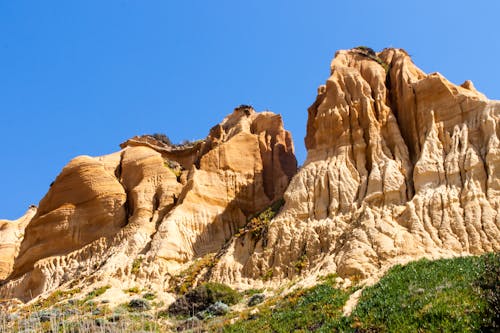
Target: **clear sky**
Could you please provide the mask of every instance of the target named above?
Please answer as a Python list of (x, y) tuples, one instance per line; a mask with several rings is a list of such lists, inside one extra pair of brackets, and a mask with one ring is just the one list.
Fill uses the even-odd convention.
[(391, 46), (405, 48), (413, 57), (415, 63), (426, 72), (439, 71), (455, 84), (471, 79), (478, 89), (493, 99), (500, 99), (499, 79), (500, 75), (499, 1), (393, 1), (275, 0), (225, 1), (113, 0), (47, 1), (0, 0), (0, 185), (0, 218), (14, 219), (20, 217), (31, 204), (38, 204), (59, 172), (70, 159), (81, 154), (96, 156), (118, 151), (120, 143), (135, 135), (160, 132), (166, 134), (174, 141), (203, 138), (211, 127), (219, 122), (239, 104), (251, 104), (258, 110), (268, 109), (283, 116), (286, 128), (292, 131), (298, 158), (301, 164), (306, 155), (303, 141), (307, 117), (307, 107), (314, 101), (317, 87), (327, 79), (330, 61), (336, 50), (365, 45), (378, 50)]

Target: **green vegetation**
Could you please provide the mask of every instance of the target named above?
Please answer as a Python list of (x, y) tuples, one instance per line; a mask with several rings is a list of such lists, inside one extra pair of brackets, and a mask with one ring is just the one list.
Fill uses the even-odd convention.
[(140, 291), (139, 287), (135, 286), (124, 290), (124, 292), (131, 294), (138, 294)]
[(0, 332), (122, 332), (163, 332), (167, 330), (168, 324), (165, 320), (154, 317), (151, 313), (144, 312), (144, 303), (147, 307), (148, 301), (134, 300), (124, 306), (119, 306), (113, 310), (103, 301), (95, 301), (94, 298), (103, 294), (111, 286), (103, 286), (90, 292), (82, 299), (71, 298), (82, 292), (79, 288), (63, 291), (55, 291), (48, 297), (27, 306), (21, 307), (13, 311), (0, 310)]
[(61, 301), (71, 297), (76, 294), (77, 294), (82, 291), (81, 290), (80, 288), (75, 288), (77, 289), (72, 289), (64, 291), (61, 290), (57, 290), (51, 294), (51, 295), (44, 299), (38, 301), (29, 307), (31, 309), (44, 309), (52, 306)]
[(175, 148), (187, 148), (192, 147), (204, 141), (205, 140), (199, 139), (201, 140), (183, 140), (179, 143), (173, 143), (169, 137), (163, 133), (153, 133), (155, 134), (150, 134), (146, 135), (168, 146)]
[(334, 287), (335, 275), (328, 275), (322, 279), (322, 283), (310, 289), (297, 291), (280, 300), (272, 299), (262, 304), (257, 314), (242, 313), (234, 324), (228, 324), (229, 320), (216, 323), (226, 332), (289, 332), (294, 331), (339, 332), (476, 332), (480, 331), (489, 332), (497, 331), (499, 326), (500, 274), (500, 254), (490, 254), (479, 257), (464, 257), (431, 261), (423, 259), (404, 266), (398, 265), (394, 267), (375, 285), (364, 290), (357, 307), (349, 317), (342, 317), (342, 308), (349, 296), (355, 289), (339, 290)]
[(482, 328), (483, 331), (500, 331), (500, 254), (489, 254), (484, 257), (484, 268), (483, 272), (475, 282), (475, 286), (478, 290), (481, 298), (486, 303), (485, 316), (483, 317)]
[(172, 143), (169, 137), (163, 133), (156, 133), (149, 135), (149, 136), (157, 140), (158, 141), (170, 146)]
[(211, 253), (204, 256), (204, 257), (196, 259), (188, 268), (177, 275), (173, 276), (170, 285), (174, 286), (172, 287), (171, 291), (181, 295), (187, 292), (192, 289), (197, 279), (200, 274), (204, 269), (208, 269), (215, 266), (218, 260), (215, 258), (215, 254)]
[(201, 285), (202, 287), (206, 288), (208, 297), (211, 303), (220, 302), (230, 305), (236, 304), (242, 297), (238, 292), (226, 285), (219, 283), (212, 282), (208, 282)]
[(254, 238), (259, 239), (263, 237), (267, 232), (269, 223), (277, 214), (280, 210), (284, 203), (284, 199), (279, 199), (273, 203), (268, 207), (262, 211), (256, 214), (249, 218), (247, 223), (245, 227), (239, 230), (239, 232), (234, 236), (240, 237), (248, 233), (250, 233)]
[(107, 285), (100, 287), (88, 293), (86, 298), (88, 299), (92, 299), (101, 295), (105, 293), (111, 287), (110, 285)]
[(485, 302), (481, 300), (478, 294), (472, 286), (474, 282), (481, 274), (484, 268), (484, 257), (463, 257), (450, 260), (440, 260), (434, 261), (422, 260), (403, 266), (395, 266), (374, 286), (365, 290), (357, 307), (351, 317), (356, 327), (367, 329), (376, 329), (380, 331), (399, 332), (410, 332), (442, 330), (448, 332), (467, 332), (480, 330), (481, 320), (485, 313)]
[(147, 300), (154, 300), (156, 297), (155, 293), (151, 292), (147, 292), (143, 294), (143, 298)]
[(111, 287), (110, 285), (107, 285), (100, 287), (88, 293), (84, 299), (80, 301), (79, 301), (81, 305), (84, 305), (86, 303), (87, 303), (93, 299), (105, 293)]
[(366, 46), (358, 46), (353, 49), (356, 49), (362, 51), (368, 54), (368, 55), (375, 56), (376, 56), (376, 52), (371, 48)]
[(248, 296), (254, 296), (252, 295), (263, 293), (264, 290), (262, 289), (248, 289), (243, 292), (243, 295)]
[(186, 316), (195, 314), (206, 309), (211, 305), (217, 302), (221, 302), (227, 305), (233, 305), (240, 301), (242, 297), (239, 293), (228, 286), (220, 283), (208, 282), (210, 283), (204, 283), (193, 289), (189, 290), (186, 294), (179, 298), (167, 308), (169, 313), (176, 316)]
[(168, 168), (176, 177), (179, 182), (180, 180), (180, 178), (182, 174), (183, 170), (182, 166), (177, 162), (173, 160), (167, 159), (165, 159), (164, 162), (164, 166)]
[(137, 275), (139, 272), (143, 259), (144, 258), (138, 258), (134, 260), (132, 264), (131, 271), (132, 274)]
[(262, 278), (264, 281), (268, 281), (272, 279), (273, 275), (273, 271), (272, 268), (270, 269), (268, 269), (262, 277)]
[(323, 283), (309, 289), (296, 291), (279, 300), (273, 299), (269, 300), (259, 307), (259, 312), (255, 314), (243, 313), (235, 324), (223, 327), (223, 332), (293, 332), (297, 331), (304, 332), (314, 331), (323, 332), (334, 332), (336, 327), (345, 326), (343, 322), (346, 320), (342, 318), (342, 307), (349, 297), (351, 290), (344, 291), (334, 288), (332, 284), (328, 283)]
[(390, 68), (389, 64), (388, 64), (381, 59), (372, 48), (365, 46), (360, 46), (353, 48), (358, 51), (360, 55), (361, 54), (375, 61), (381, 65), (384, 69), (386, 73), (388, 73)]
[(309, 262), (308, 258), (306, 254), (304, 254), (299, 257), (299, 258), (294, 264), (294, 266), (296, 270), (299, 274), (306, 268), (308, 267), (309, 263)]
[[(81, 292), (80, 288), (55, 292), (45, 299), (19, 309), (14, 313), (0, 312), (0, 331), (69, 332), (132, 332), (137, 331), (162, 332), (172, 328), (213, 332), (493, 332), (499, 332), (500, 270), (500, 254), (490, 254), (479, 257), (464, 257), (431, 261), (423, 259), (404, 266), (396, 265), (374, 286), (365, 288), (356, 308), (350, 316), (343, 318), (342, 313), (346, 301), (359, 286), (341, 290), (336, 285), (337, 275), (331, 274), (319, 278), (319, 284), (309, 289), (299, 289), (283, 297), (278, 289), (275, 296), (266, 295), (260, 302), (249, 305), (248, 298), (262, 292), (259, 288), (239, 293), (228, 286), (217, 283), (204, 283), (190, 289), (165, 310), (162, 303), (150, 302), (156, 295), (149, 291), (143, 291), (142, 295), (111, 310), (105, 303), (94, 299), (104, 293), (110, 286), (104, 286), (91, 291), (82, 299), (70, 299)], [(227, 311), (213, 316), (209, 311), (218, 301), (228, 305), (237, 304), (240, 311)], [(213, 257), (204, 259), (206, 265)]]

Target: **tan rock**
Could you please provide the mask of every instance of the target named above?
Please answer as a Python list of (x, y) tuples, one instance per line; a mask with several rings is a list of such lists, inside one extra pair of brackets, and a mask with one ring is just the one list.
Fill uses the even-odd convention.
[(427, 75), (414, 66), (405, 50), (387, 49), (377, 54), (365, 48), (337, 52), (331, 66), (331, 75), (324, 86), (318, 88), (318, 97), (310, 108), (305, 141), (308, 152), (306, 161), (285, 192), (286, 203), (280, 214), (271, 223), (265, 237), (258, 240), (249, 235), (232, 240), (212, 273), (212, 278), (226, 283), (254, 285), (270, 278), (267, 283), (301, 275), (336, 272), (343, 277), (368, 277), (395, 263), (426, 256), (435, 258), (500, 250), (499, 177), (499, 142), (500, 102), (491, 101), (476, 91), (469, 81), (457, 87), (437, 73)]
[(290, 134), (284, 130), (281, 117), (268, 112), (256, 113), (251, 109), (237, 109), (220, 124), (213, 128), (205, 141), (204, 153), (199, 160), (199, 169), (193, 166), (190, 171), (185, 190), (179, 199), (180, 202), (161, 223), (153, 239), (148, 260), (154, 263), (150, 269), (157, 270), (157, 264), (162, 267), (161, 271), (172, 271), (193, 258), (218, 251), (247, 221), (247, 217), (264, 208), (281, 197), (296, 169), (296, 163)]
[(270, 112), (256, 113), (250, 106), (237, 109), (220, 124), (214, 127), (205, 140), (181, 146), (166, 145), (150, 136), (136, 137), (123, 144), (120, 152), (96, 158), (85, 156), (77, 157), (65, 167), (41, 202), (37, 213), (27, 224), (19, 253), (11, 269), (20, 241), (15, 234), (25, 226), (27, 219), (19, 220), (17, 224), (4, 222), (6, 231), (0, 234), (7, 250), (0, 259), (2, 278), (7, 277), (0, 289), (0, 297), (16, 297), (25, 301), (63, 285), (82, 284), (87, 290), (89, 285), (107, 282), (119, 288), (137, 282), (143, 285), (154, 284), (163, 292), (169, 276), (178, 268), (194, 258), (218, 251), (246, 221), (248, 217), (281, 197), (297, 167), (290, 134), (284, 130), (281, 117)]
[(25, 214), (24, 216), (14, 221), (4, 220), (0, 220), (0, 280), (6, 278), (11, 273), (15, 258), (18, 254), (20, 245), (24, 237), (24, 230), (26, 226), (36, 213), (37, 210), (35, 206), (31, 206)]
[(126, 198), (125, 192), (113, 173), (105, 169), (104, 164), (88, 156), (82, 156), (74, 159), (66, 166), (54, 182), (46, 196), (41, 200), (36, 216), (32, 219), (26, 228), (19, 255), (15, 263), (12, 276), (17, 277), (32, 269), (35, 262), (42, 258), (67, 254), (103, 236), (109, 236), (115, 234), (124, 224), (125, 211), (124, 206)]

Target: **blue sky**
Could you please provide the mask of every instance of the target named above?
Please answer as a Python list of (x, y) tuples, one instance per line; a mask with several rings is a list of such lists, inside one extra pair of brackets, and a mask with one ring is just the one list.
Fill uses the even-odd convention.
[(251, 104), (258, 110), (268, 109), (283, 115), (286, 128), (292, 131), (299, 161), (304, 161), (306, 154), (303, 142), (307, 117), (307, 108), (314, 100), (317, 86), (325, 82), (329, 72), (329, 64), (336, 50), (365, 45), (378, 50), (391, 46), (405, 48), (413, 57), (416, 64), (427, 72), (439, 71), (456, 84), (470, 78), (478, 89), (493, 99), (500, 99), (498, 86), (500, 45), (498, 17), (500, 1), (302, 1), (169, 0), (103, 1), (46, 1), (0, 0), (0, 178), (0, 218), (19, 218), (30, 204), (37, 204), (61, 169), (71, 158), (83, 154), (94, 156), (117, 151), (121, 142), (134, 135), (160, 132), (165, 133), (174, 141), (203, 138), (214, 124), (219, 122), (239, 104)]

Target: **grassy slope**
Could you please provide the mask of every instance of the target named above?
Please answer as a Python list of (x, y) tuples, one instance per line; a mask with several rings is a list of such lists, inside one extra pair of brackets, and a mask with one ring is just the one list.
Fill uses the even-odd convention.
[(353, 290), (341, 291), (334, 288), (331, 279), (310, 289), (296, 292), (279, 301), (262, 305), (258, 314), (245, 318), (223, 328), (224, 332), (342, 332), (476, 332), (484, 329), (491, 317), (487, 310), (487, 303), (480, 297), (478, 288), (474, 287), (475, 283), (484, 273), (484, 263), (487, 256), (481, 256), (432, 261), (422, 260), (403, 266), (395, 266), (375, 285), (364, 290), (358, 306), (349, 318), (341, 317), (341, 310), (345, 301)]
[[(165, 332), (169, 327), (175, 331), (178, 326), (194, 328), (194, 332), (204, 331), (217, 332), (480, 332), (500, 332), (500, 254), (494, 255), (490, 254), (479, 257), (466, 257), (436, 261), (422, 260), (403, 266), (395, 266), (375, 285), (364, 290), (358, 305), (350, 317), (342, 317), (342, 309), (347, 299), (357, 289), (340, 290), (335, 288), (334, 276), (325, 277), (321, 283), (309, 289), (295, 291), (286, 296), (269, 297), (264, 303), (251, 307), (240, 304), (241, 312), (233, 311), (224, 316), (209, 318), (194, 324), (184, 319), (169, 315), (164, 319), (161, 301), (150, 311), (143, 312), (126, 304), (114, 310), (108, 308), (106, 304), (95, 303), (93, 298), (105, 292), (108, 286), (94, 290), (81, 300), (70, 300), (80, 290), (57, 291), (48, 298), (26, 307), (9, 320), (10, 314), (0, 312), (0, 332), (10, 332), (30, 329), (35, 332), (57, 331), (62, 332), (137, 332)], [(154, 299), (155, 295), (147, 292), (141, 296), (146, 300)], [(244, 294), (246, 302), (251, 295), (260, 291), (256, 290)]]
[(242, 320), (233, 325), (227, 326), (223, 328), (223, 332), (278, 332), (283, 333), (297, 331), (301, 331), (306, 332), (315, 330), (329, 332), (334, 327), (340, 325), (342, 310), (343, 305), (349, 296), (349, 292), (340, 290), (333, 288), (331, 282), (327, 282), (306, 290), (300, 290), (291, 294), (280, 300), (275, 302), (271, 301), (260, 307), (260, 312), (256, 315), (242, 314), (253, 319)]

